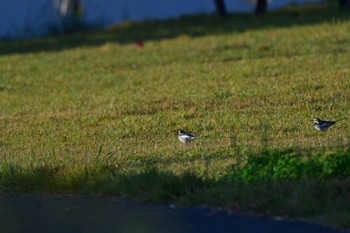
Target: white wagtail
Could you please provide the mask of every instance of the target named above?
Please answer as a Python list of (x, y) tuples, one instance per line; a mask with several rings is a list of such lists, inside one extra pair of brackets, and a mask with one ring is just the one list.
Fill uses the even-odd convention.
[(184, 130), (179, 130), (178, 133), (178, 137), (181, 142), (186, 143), (190, 142), (191, 141), (196, 138), (198, 137), (185, 132)]
[(341, 120), (345, 119), (347, 118), (343, 118), (335, 121), (328, 121), (320, 120), (319, 118), (315, 118), (314, 121), (314, 125), (315, 129), (322, 131), (326, 131), (333, 125), (337, 122)]

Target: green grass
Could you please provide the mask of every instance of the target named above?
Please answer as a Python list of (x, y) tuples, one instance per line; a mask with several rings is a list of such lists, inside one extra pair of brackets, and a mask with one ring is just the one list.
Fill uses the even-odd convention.
[[(321, 223), (350, 228), (350, 204), (347, 195), (350, 188), (348, 166), (350, 126), (348, 121), (341, 121), (326, 133), (316, 131), (311, 123), (313, 118), (335, 119), (349, 116), (350, 88), (349, 84), (350, 20), (349, 12), (326, 6), (295, 6), (260, 16), (234, 14), (226, 18), (200, 15), (171, 20), (136, 23), (129, 22), (105, 31), (82, 32), (61, 36), (24, 41), (1, 41), (0, 47), (0, 186), (3, 191), (89, 194), (107, 196), (122, 196), (157, 202), (174, 202), (190, 205), (216, 205), (244, 212), (309, 219)], [(196, 134), (205, 136), (186, 146), (182, 145), (176, 137), (178, 129), (184, 129)], [(136, 48), (134, 42), (142, 40), (145, 44), (143, 49)]]

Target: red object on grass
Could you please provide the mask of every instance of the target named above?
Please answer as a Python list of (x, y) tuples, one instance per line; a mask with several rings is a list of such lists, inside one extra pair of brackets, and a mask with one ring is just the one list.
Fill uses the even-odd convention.
[(143, 41), (137, 41), (135, 44), (136, 47), (139, 48), (143, 48), (144, 44)]

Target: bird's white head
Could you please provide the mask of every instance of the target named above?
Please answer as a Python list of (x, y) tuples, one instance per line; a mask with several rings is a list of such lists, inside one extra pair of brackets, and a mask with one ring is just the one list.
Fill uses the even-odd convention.
[(314, 124), (319, 124), (320, 120), (319, 118), (316, 118), (313, 120)]

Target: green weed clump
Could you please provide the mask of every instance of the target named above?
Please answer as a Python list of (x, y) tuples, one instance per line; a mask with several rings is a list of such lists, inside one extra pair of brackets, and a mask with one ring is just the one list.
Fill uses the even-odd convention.
[(296, 153), (292, 150), (282, 151), (283, 152), (266, 151), (258, 155), (248, 156), (247, 160), (238, 164), (234, 164), (227, 174), (227, 179), (245, 183), (269, 182), (280, 181), (286, 181), (306, 179), (314, 179), (318, 180), (333, 179), (350, 179), (350, 172), (349, 168), (350, 164), (350, 151), (348, 150), (329, 154), (320, 153), (312, 156), (308, 155), (304, 155)]

